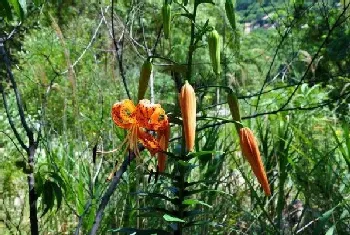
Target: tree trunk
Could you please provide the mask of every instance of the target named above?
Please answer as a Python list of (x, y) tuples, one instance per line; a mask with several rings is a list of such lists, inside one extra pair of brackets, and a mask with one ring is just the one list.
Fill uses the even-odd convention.
[(34, 159), (35, 149), (36, 151), (35, 145), (31, 145), (29, 148), (28, 163), (30, 167), (30, 173), (27, 178), (28, 182), (29, 190), (29, 198), (30, 216), (31, 234), (34, 235), (38, 235), (39, 233), (37, 211), (37, 197), (34, 186), (35, 181), (34, 178)]

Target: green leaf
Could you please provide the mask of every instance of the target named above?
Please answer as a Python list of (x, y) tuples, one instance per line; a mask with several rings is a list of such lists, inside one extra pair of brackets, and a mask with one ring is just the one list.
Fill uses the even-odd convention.
[(44, 185), (43, 178), (42, 179), (41, 174), (38, 172), (39, 173), (36, 173), (34, 177), (35, 181), (35, 190), (38, 197), (42, 194), (43, 188), (43, 183)]
[(16, 160), (15, 163), (15, 165), (19, 170), (26, 167), (26, 162), (23, 160)]
[[(88, 232), (91, 228), (92, 228), (96, 213), (97, 207), (96, 199), (92, 199), (91, 206), (89, 210), (88, 209), (88, 214), (84, 219), (85, 224), (86, 224)], [(85, 207), (84, 210), (86, 209)]]
[(212, 154), (221, 154), (225, 152), (222, 151), (202, 151), (198, 152), (192, 152), (187, 155), (189, 159), (193, 158), (197, 157), (197, 158), (203, 155)]
[(50, 172), (49, 175), (59, 186), (65, 190), (66, 190), (66, 185), (64, 181), (60, 175), (55, 172)]
[(165, 152), (168, 157), (174, 159), (174, 160), (178, 160), (182, 157), (180, 156), (178, 156), (171, 152)]
[(185, 223), (185, 221), (179, 218), (171, 216), (167, 214), (166, 213), (163, 217), (164, 220), (168, 222), (180, 222)]
[(187, 199), (183, 201), (182, 204), (187, 205), (196, 205), (198, 204), (206, 206), (210, 208), (212, 208), (212, 206), (202, 201), (195, 199)]
[(333, 235), (335, 228), (336, 228), (334, 224), (333, 226), (329, 228), (325, 235)]
[(60, 209), (62, 201), (63, 196), (61, 188), (55, 183), (52, 183), (52, 187), (54, 192), (57, 204), (57, 208), (56, 211), (58, 211)]
[(48, 180), (44, 183), (43, 189), (44, 188), (43, 192), (42, 201), (44, 208), (43, 212), (41, 216), (42, 217), (50, 210), (53, 208), (54, 204), (54, 195), (53, 193), (52, 182)]
[(319, 220), (317, 226), (313, 232), (313, 235), (323, 234), (322, 233), (322, 231), (328, 221), (328, 220), (334, 211), (339, 205), (338, 205), (334, 207), (323, 214), (319, 218)]
[(347, 152), (345, 148), (344, 148), (342, 143), (339, 139), (336, 132), (332, 126), (330, 126), (333, 136), (338, 145), (340, 151), (350, 171), (350, 157)]
[(191, 165), (193, 165), (187, 161), (179, 160), (178, 163), (185, 167), (187, 167)]
[[(27, 14), (27, 4), (26, 0), (20, 0), (18, 1), (20, 5), (24, 15)], [(23, 16), (22, 17), (23, 19)]]
[(349, 211), (345, 209), (342, 213), (340, 217), (341, 220), (347, 217), (348, 217), (349, 213)]
[(0, 3), (0, 13), (4, 14), (8, 20), (12, 20), (11, 8), (8, 1), (6, 0), (1, 0)]
[(343, 132), (343, 136), (345, 139), (345, 143), (347, 148), (348, 158), (350, 155), (350, 139), (349, 128), (349, 124), (346, 123), (343, 125), (343, 129), (342, 127), (344, 134)]
[(43, 0), (33, 0), (34, 5), (37, 7), (41, 6), (43, 2)]
[(215, 3), (211, 0), (196, 0), (195, 3), (196, 4), (198, 5), (201, 4), (207, 3), (215, 5)]
[(9, 0), (9, 2), (12, 6), (14, 9), (15, 13), (18, 17), (23, 18), (23, 15), (21, 11), (21, 7), (18, 1), (19, 0)]
[(76, 194), (77, 192), (76, 197), (76, 203), (79, 215), (82, 215), (84, 211), (84, 206), (83, 206), (85, 201), (84, 190), (84, 186), (82, 182), (80, 181), (78, 184), (78, 188)]

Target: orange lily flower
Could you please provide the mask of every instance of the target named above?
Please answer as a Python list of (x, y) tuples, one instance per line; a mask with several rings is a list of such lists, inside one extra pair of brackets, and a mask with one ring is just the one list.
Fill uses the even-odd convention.
[(169, 124), (167, 116), (164, 111), (159, 104), (151, 104), (149, 100), (144, 99), (139, 101), (139, 103), (136, 107), (131, 100), (126, 99), (121, 102), (114, 104), (111, 112), (112, 118), (116, 125), (124, 129), (128, 130), (127, 136), (123, 144), (126, 142), (129, 150), (134, 152), (139, 157), (138, 142), (141, 142), (150, 152), (152, 156), (157, 152), (164, 151), (158, 140), (151, 134), (146, 130), (155, 131), (162, 131), (168, 128)]

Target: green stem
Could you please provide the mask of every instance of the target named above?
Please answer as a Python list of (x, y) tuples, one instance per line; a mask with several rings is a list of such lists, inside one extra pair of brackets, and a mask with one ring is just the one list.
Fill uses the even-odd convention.
[[(181, 219), (185, 218), (184, 217), (184, 207), (183, 202), (185, 198), (185, 166), (178, 162), (177, 164), (178, 166), (179, 171), (178, 184), (179, 195), (178, 210), (178, 217)], [(183, 158), (181, 160), (185, 161), (186, 159), (186, 149), (185, 140), (186, 139), (182, 138), (181, 158)], [(175, 235), (181, 235), (183, 230), (183, 223), (179, 222), (177, 231), (175, 231)], [(184, 136), (184, 130), (182, 127), (182, 136)]]
[[(185, 194), (184, 196), (185, 190), (185, 170), (183, 165), (181, 164), (179, 164), (179, 170), (180, 174), (179, 179), (179, 196), (178, 215), (181, 220), (182, 219), (184, 218), (184, 208), (183, 204), (182, 204), (185, 198)], [(183, 234), (183, 224), (184, 223), (180, 222), (178, 224), (178, 230), (176, 234)]]
[[(185, 218), (184, 217), (185, 207), (184, 208), (183, 202), (185, 199), (185, 191), (186, 185), (185, 187), (186, 178), (185, 180), (186, 174), (186, 166), (185, 166), (178, 162), (177, 164), (179, 172), (178, 181), (178, 194), (179, 198), (177, 212), (177, 216), (181, 219)], [(195, 49), (195, 23), (198, 4), (197, 0), (195, 0), (193, 14), (192, 12), (191, 31), (191, 37), (188, 51), (188, 55), (187, 68), (186, 78), (189, 83), (191, 83), (192, 71), (192, 64), (193, 56)], [(183, 137), (182, 139), (181, 160), (186, 161), (186, 153), (185, 140)], [(174, 234), (177, 235), (182, 235), (183, 233), (183, 223), (178, 222), (178, 227)], [(184, 130), (182, 127), (182, 136), (184, 136)]]
[(195, 50), (195, 29), (196, 14), (198, 5), (198, 3), (196, 0), (194, 4), (194, 9), (192, 14), (191, 29), (191, 36), (189, 48), (188, 53), (188, 58), (186, 79), (191, 83), (192, 70), (192, 66), (193, 54)]
[(196, 89), (197, 91), (200, 90), (207, 90), (207, 88), (221, 88), (227, 91), (227, 92), (232, 90), (229, 86), (217, 85), (209, 85), (207, 86), (203, 86), (199, 87)]

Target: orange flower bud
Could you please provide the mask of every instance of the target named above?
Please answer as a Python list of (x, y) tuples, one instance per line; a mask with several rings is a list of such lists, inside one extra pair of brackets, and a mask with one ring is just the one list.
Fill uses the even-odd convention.
[(192, 151), (194, 148), (195, 141), (196, 121), (196, 99), (194, 90), (192, 86), (186, 81), (181, 90), (179, 97), (181, 111), (185, 136), (186, 147), (188, 151)]
[(241, 149), (243, 154), (246, 158), (250, 164), (254, 173), (262, 187), (266, 195), (269, 196), (271, 195), (269, 184), (265, 170), (263, 165), (258, 147), (258, 145), (253, 133), (249, 128), (245, 127), (241, 128), (239, 133), (240, 143)]

